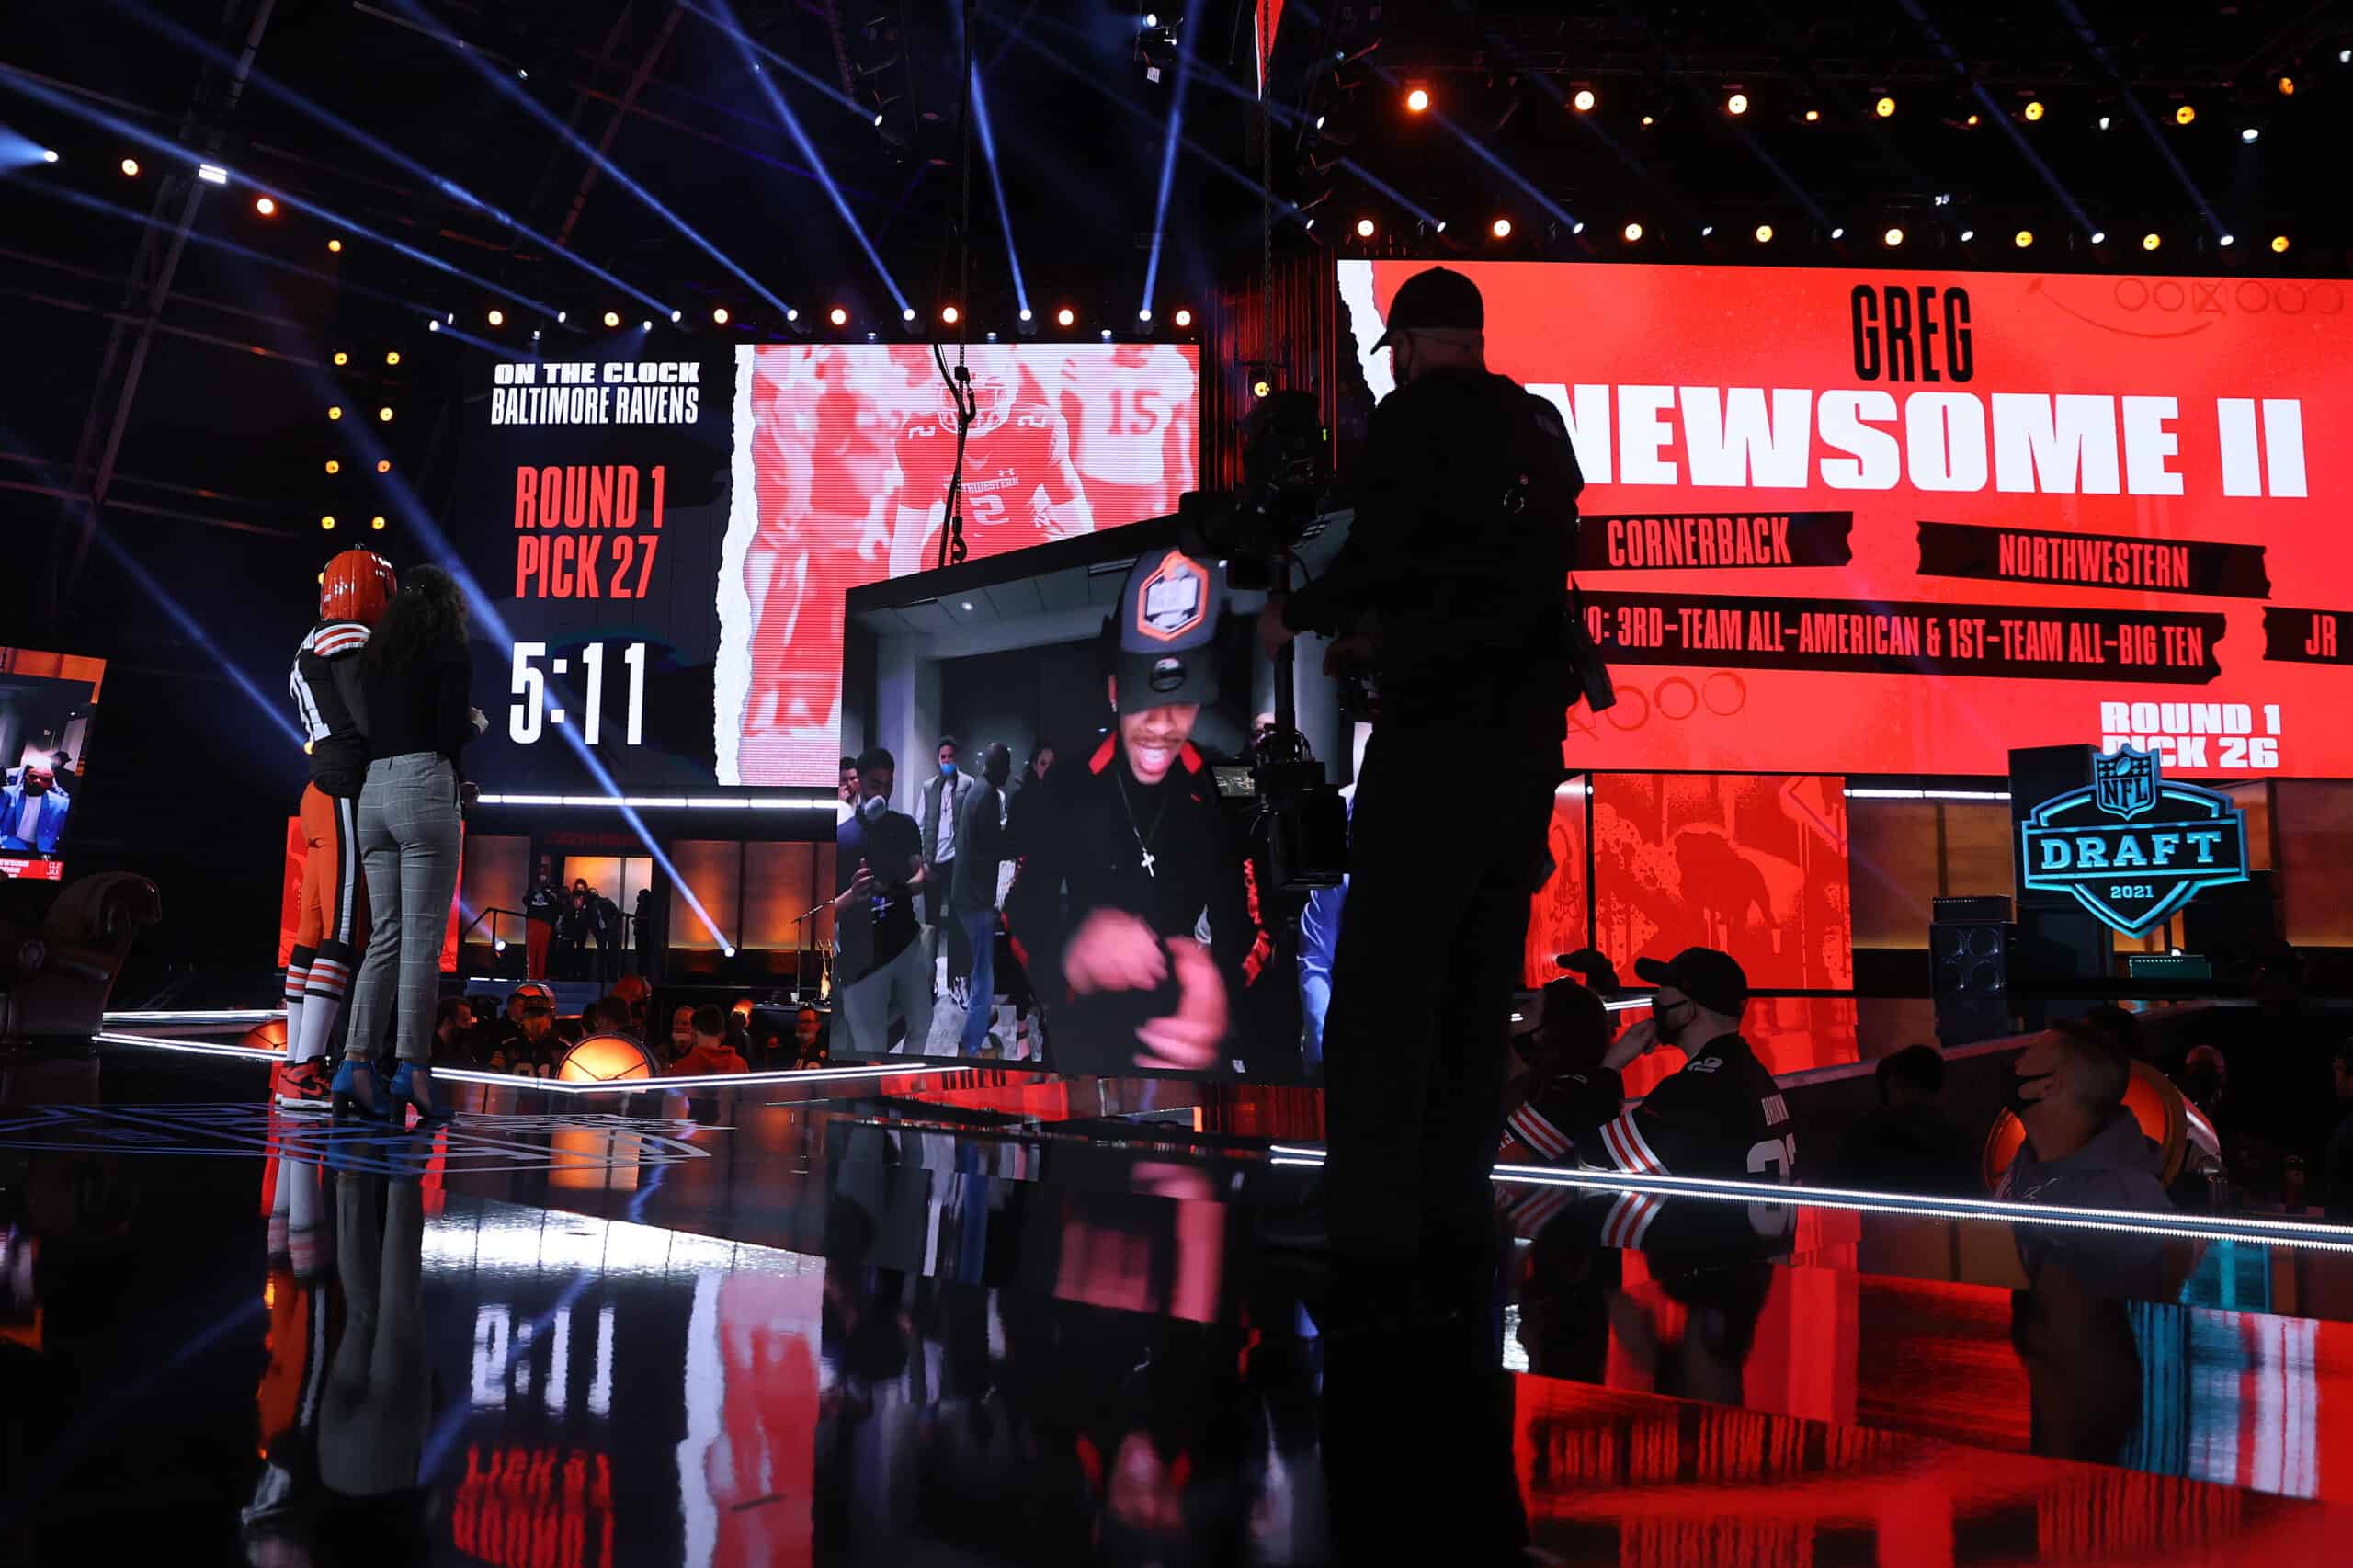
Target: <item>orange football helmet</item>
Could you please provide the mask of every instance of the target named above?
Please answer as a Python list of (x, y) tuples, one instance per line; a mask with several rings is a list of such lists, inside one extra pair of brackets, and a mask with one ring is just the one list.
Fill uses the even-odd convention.
[(373, 628), (381, 618), (396, 588), (396, 577), (392, 566), (382, 556), (365, 549), (352, 549), (335, 555), (325, 566), (320, 587), (320, 613), (322, 619), (355, 621)]

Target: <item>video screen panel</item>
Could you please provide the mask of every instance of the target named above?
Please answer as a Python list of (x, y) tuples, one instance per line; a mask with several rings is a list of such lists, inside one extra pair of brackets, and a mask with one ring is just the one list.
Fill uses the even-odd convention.
[[(1253, 637), (1263, 593), (1230, 590), (1220, 562), (1191, 558), (1155, 530), (1136, 558), (1069, 560), (956, 592), (952, 615), (909, 582), (929, 609), (850, 608), (861, 628), (844, 672), (845, 751), (861, 755), (860, 808), (845, 810), (835, 836), (835, 1053), (850, 1057), (989, 1055), (1088, 1075), (1167, 1072), (1291, 1081), (1312, 1072), (1343, 890), (1283, 893), (1273, 888), (1258, 835), (1248, 764), (1256, 733), (1271, 722), (1272, 671)], [(1302, 681), (1302, 720), (1329, 767), (1343, 733), (1326, 680)], [(1004, 746), (1004, 790), (990, 793), (988, 754)]]
[(87, 747), (106, 664), (97, 658), (0, 646), (0, 878), (63, 881), (75, 804), (86, 775)]
[[(474, 699), (493, 725), (468, 754), (469, 772), (493, 792), (670, 795), (721, 786), (831, 787), (836, 771), (843, 595), (850, 586), (932, 566), (957, 435), (931, 345), (812, 343), (742, 347), (678, 359), (610, 357), (483, 362), (468, 460), (443, 522), (495, 613), (476, 616)], [(966, 347), (979, 413), (964, 452), (962, 508), (970, 559), (1170, 514), (1198, 473), (1199, 352), (1191, 345), (1029, 342)]]
[[(2168, 773), (2215, 778), (2353, 775), (2353, 732), (2335, 720), (2353, 687), (2353, 545), (2330, 508), (2353, 477), (2353, 285), (2329, 280), (1472, 262), (1460, 266), (1485, 295), (1487, 362), (1561, 407), (1586, 479), (1577, 558), (1591, 626), (1609, 642), (1620, 702), (1605, 715), (1571, 711), (1570, 764), (1595, 768), (1995, 775), (2012, 747), (2070, 743), (2154, 748)], [(1372, 352), (1394, 290), (1427, 263), (1341, 261), (1337, 277), (1352, 349), (1376, 398), (1392, 387), (1389, 356)]]

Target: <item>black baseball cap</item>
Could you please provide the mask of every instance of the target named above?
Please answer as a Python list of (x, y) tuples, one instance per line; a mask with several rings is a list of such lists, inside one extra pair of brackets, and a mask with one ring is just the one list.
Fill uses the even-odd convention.
[(1376, 351), (1390, 345), (1395, 334), (1406, 331), (1431, 330), (1484, 331), (1483, 300), (1477, 286), (1465, 275), (1438, 266), (1414, 275), (1400, 287), (1391, 303), (1383, 335), (1373, 347)]
[(1633, 964), (1638, 976), (1656, 985), (1673, 987), (1711, 1012), (1737, 1017), (1748, 998), (1748, 983), (1743, 968), (1728, 954), (1712, 949), (1687, 948), (1666, 961), (1639, 957)]
[(1151, 551), (1137, 560), (1128, 574), (1109, 631), (1120, 709), (1131, 713), (1165, 704), (1213, 702), (1218, 692), (1214, 642), (1223, 600), (1223, 574), (1215, 562), (1199, 561), (1174, 548)]

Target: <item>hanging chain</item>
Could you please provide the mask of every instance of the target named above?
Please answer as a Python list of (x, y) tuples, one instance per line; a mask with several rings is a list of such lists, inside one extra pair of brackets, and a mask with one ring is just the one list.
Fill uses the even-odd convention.
[(1268, 0), (1256, 0), (1259, 24), (1254, 41), (1259, 52), (1259, 125), (1261, 147), (1262, 246), (1262, 280), (1260, 355), (1270, 387), (1274, 381), (1274, 210), (1271, 94), (1271, 38), (1267, 30)]

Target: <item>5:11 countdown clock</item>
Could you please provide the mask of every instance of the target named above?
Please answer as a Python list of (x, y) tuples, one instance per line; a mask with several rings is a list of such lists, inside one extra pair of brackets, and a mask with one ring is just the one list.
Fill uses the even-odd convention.
[[(565, 707), (551, 704), (547, 675), (567, 676), (573, 660), (557, 656), (544, 672), (540, 665), (549, 653), (544, 642), (517, 642), (512, 652), (508, 737), (518, 746), (539, 743), (548, 724), (563, 725), (575, 718)], [(585, 673), (583, 709), (577, 717), (584, 744), (595, 748), (603, 741), (606, 644), (594, 642), (582, 647), (577, 656)], [(647, 643), (635, 641), (623, 646), (620, 658), (627, 672), (626, 722), (619, 744), (633, 747), (643, 742)]]

